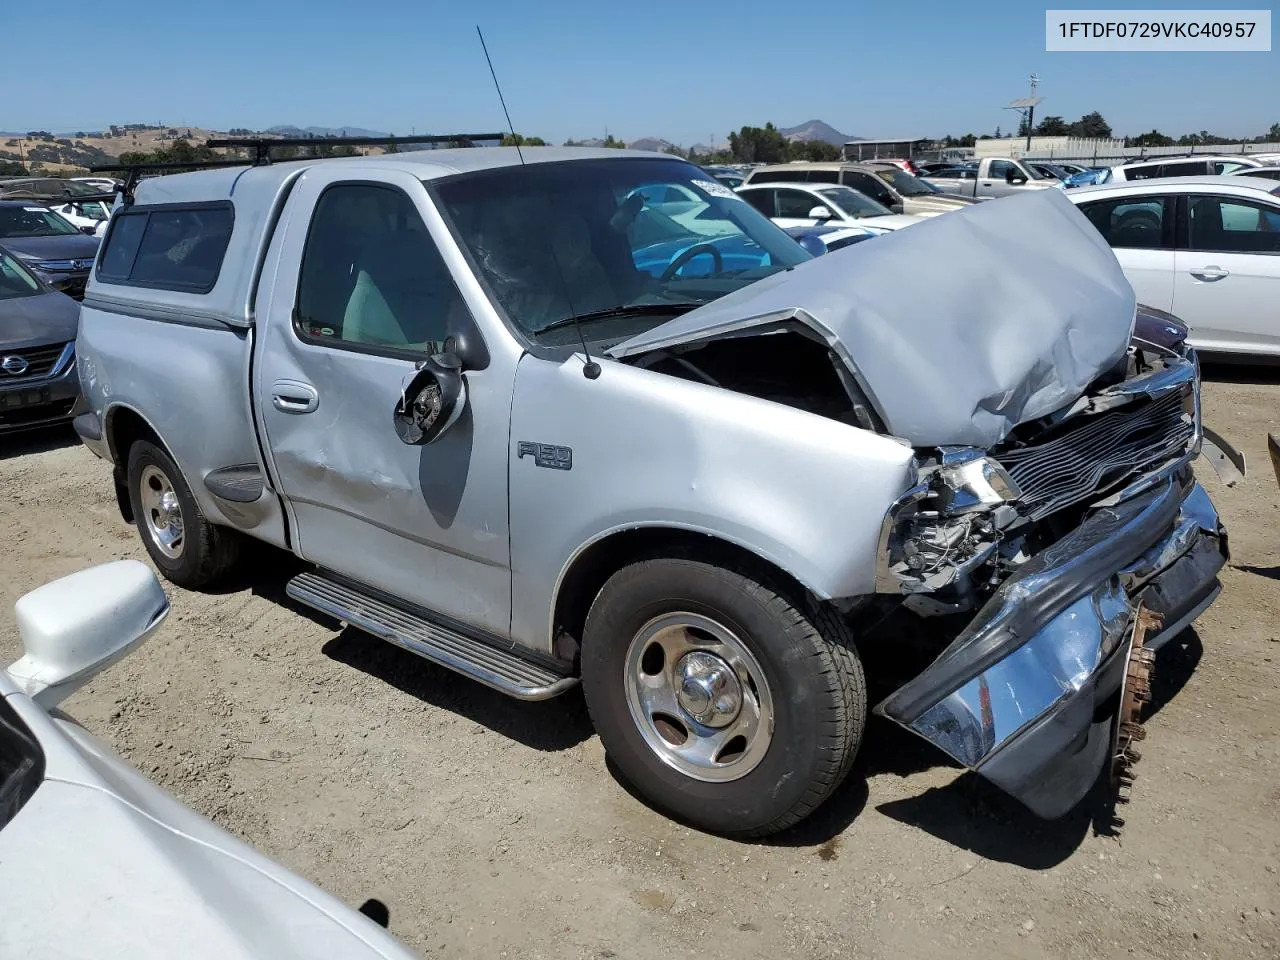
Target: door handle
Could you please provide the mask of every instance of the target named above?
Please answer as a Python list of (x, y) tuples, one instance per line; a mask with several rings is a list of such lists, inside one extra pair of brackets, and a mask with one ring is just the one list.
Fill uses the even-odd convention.
[(1189, 271), (1192, 276), (1199, 280), (1206, 282), (1211, 282), (1223, 279), (1229, 275), (1229, 271), (1215, 265), (1211, 265)]
[(291, 414), (303, 414), (315, 411), (318, 407), (319, 400), (318, 393), (312, 385), (300, 381), (288, 380), (277, 380), (272, 386), (272, 405), (279, 411)]

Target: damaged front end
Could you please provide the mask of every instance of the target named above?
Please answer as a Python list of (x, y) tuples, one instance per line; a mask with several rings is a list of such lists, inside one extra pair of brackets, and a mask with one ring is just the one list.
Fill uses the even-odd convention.
[(920, 735), (1045, 818), (1063, 816), (1089, 792), (1112, 751), (1113, 728), (1139, 610), (1146, 609), (1161, 626), (1139, 636), (1146, 649), (1156, 649), (1195, 619), (1217, 597), (1219, 572), (1228, 557), (1225, 530), (1190, 465), (1205, 443), (1200, 414), (1198, 366), (1193, 353), (1181, 347), (1171, 350), (1131, 350), (1125, 366), (1058, 414), (1024, 425), (989, 451), (949, 448), (921, 451), (920, 482), (889, 509), (882, 530), (878, 591), (903, 595), (906, 606), (922, 615), (975, 611), (964, 630), (929, 666), (879, 704), (876, 711)]

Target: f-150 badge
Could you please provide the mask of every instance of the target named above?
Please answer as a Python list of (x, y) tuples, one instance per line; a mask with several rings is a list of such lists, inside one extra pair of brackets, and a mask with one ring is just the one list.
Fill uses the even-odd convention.
[(570, 447), (524, 441), (518, 441), (517, 455), (520, 460), (527, 455), (532, 455), (536, 466), (553, 469), (566, 470), (572, 469), (572, 451)]

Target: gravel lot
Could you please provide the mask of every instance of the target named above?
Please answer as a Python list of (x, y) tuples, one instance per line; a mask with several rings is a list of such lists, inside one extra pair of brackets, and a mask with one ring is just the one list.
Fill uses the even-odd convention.
[[(184, 802), (353, 905), (373, 896), (389, 905), (392, 931), (422, 954), (464, 958), (838, 957), (1277, 957), (1280, 953), (1280, 705), (1275, 679), (1280, 655), (1280, 495), (1265, 450), (1266, 431), (1280, 428), (1280, 370), (1209, 369), (1205, 419), (1248, 454), (1251, 477), (1231, 491), (1200, 470), (1230, 530), (1234, 558), (1219, 603), (1159, 657), (1154, 708), (1126, 824), (1119, 838), (1098, 833), (1090, 810), (1051, 825), (1039, 822), (914, 738), (877, 721), (848, 783), (813, 820), (765, 845), (743, 845), (691, 832), (650, 811), (611, 776), (578, 693), (540, 705), (513, 702), (371, 638), (295, 608), (283, 595), (293, 558), (263, 550), (244, 579), (217, 596), (168, 588), (174, 612), (157, 637), (69, 701), (65, 709)], [(0, 441), (0, 520), (9, 544), (3, 603), (54, 577), (112, 558), (146, 556), (134, 532), (118, 516), (106, 468), (65, 432)], [(18, 641), (7, 619), (0, 654), (14, 659)]]

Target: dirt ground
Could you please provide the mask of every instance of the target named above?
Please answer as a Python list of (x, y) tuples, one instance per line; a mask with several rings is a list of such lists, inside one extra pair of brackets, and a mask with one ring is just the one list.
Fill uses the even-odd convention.
[[(1205, 419), (1249, 455), (1250, 477), (1227, 491), (1205, 465), (1200, 471), (1230, 530), (1233, 558), (1219, 602), (1158, 660), (1155, 702), (1126, 824), (1118, 838), (1098, 833), (1090, 809), (1053, 824), (1042, 823), (911, 736), (875, 721), (854, 772), (839, 793), (809, 822), (767, 844), (745, 845), (692, 832), (647, 809), (611, 776), (578, 694), (538, 705), (513, 702), (387, 645), (296, 609), (283, 595), (293, 560), (265, 551), (243, 582), (216, 596), (168, 588), (174, 612), (158, 636), (69, 701), (67, 710), (184, 802), (353, 905), (373, 896), (388, 904), (392, 931), (423, 955), (456, 958), (860, 957), (1273, 958), (1280, 956), (1280, 583), (1280, 494), (1264, 448), (1267, 429), (1280, 429), (1280, 371), (1209, 370)], [(105, 465), (63, 433), (0, 442), (0, 524), (8, 542), (2, 604), (47, 580), (111, 558), (146, 557), (134, 530), (119, 520)], [(0, 654), (15, 657), (17, 639), (6, 615)]]

